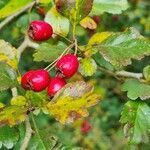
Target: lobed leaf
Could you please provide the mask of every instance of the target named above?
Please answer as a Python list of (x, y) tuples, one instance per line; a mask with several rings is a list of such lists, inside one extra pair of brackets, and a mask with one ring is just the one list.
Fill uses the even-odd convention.
[(130, 99), (135, 100), (138, 98), (142, 99), (143, 100), (149, 99), (150, 97), (150, 85), (143, 83), (142, 83), (139, 81), (135, 79), (130, 79), (128, 80), (124, 83), (122, 87), (122, 91), (127, 91), (127, 95)]
[(139, 144), (139, 143), (148, 141), (149, 137), (150, 123), (150, 116), (149, 118), (150, 112), (150, 108), (146, 103), (142, 102), (132, 101), (128, 101), (125, 105), (123, 111), (121, 115), (121, 120), (120, 118), (121, 123), (125, 124), (125, 131), (127, 134), (126, 136), (130, 139), (128, 139), (130, 143), (135, 144)]
[[(129, 65), (130, 63), (131, 65), (131, 59), (135, 59), (139, 60), (146, 56), (150, 55), (150, 42), (146, 39), (141, 36), (135, 29), (131, 28), (125, 32), (117, 33), (106, 34), (106, 36), (104, 36), (104, 41), (103, 38), (98, 43), (98, 39), (92, 39), (95, 38), (95, 34), (90, 40), (91, 41), (96, 41), (94, 42), (89, 42), (90, 44), (86, 47), (88, 48), (89, 46), (93, 46), (93, 48), (97, 49), (104, 58), (105, 60), (109, 62), (116, 67), (120, 67)], [(100, 33), (105, 35), (105, 31), (104, 33)], [(102, 38), (98, 36), (97, 38)]]
[(67, 84), (52, 101), (49, 102), (47, 106), (49, 113), (53, 115), (57, 120), (63, 124), (72, 122), (81, 117), (87, 117), (88, 115), (87, 107), (88, 108), (97, 104), (101, 96), (93, 92), (93, 87), (87, 83), (86, 83), (83, 81), (77, 81), (79, 82), (75, 82)]
[(67, 47), (64, 43), (60, 42), (56, 45), (53, 44), (53, 45), (49, 43), (44, 43), (40, 44), (40, 45), (36, 51), (33, 56), (34, 57), (34, 61), (39, 61), (50, 62), (54, 60), (60, 56), (61, 54), (66, 48)]

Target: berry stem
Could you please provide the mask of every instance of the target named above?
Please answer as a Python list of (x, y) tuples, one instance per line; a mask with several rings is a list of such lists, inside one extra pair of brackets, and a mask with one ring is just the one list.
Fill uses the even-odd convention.
[(50, 64), (45, 68), (44, 69), (49, 71), (53, 68), (55, 67), (57, 61), (66, 53), (74, 46), (74, 43), (73, 43), (67, 47), (59, 57)]
[(74, 55), (77, 55), (78, 48), (77, 39), (75, 39), (75, 48)]
[(74, 42), (70, 40), (64, 36), (60, 34), (56, 33), (54, 33), (54, 34), (63, 38), (67, 41), (71, 43)]

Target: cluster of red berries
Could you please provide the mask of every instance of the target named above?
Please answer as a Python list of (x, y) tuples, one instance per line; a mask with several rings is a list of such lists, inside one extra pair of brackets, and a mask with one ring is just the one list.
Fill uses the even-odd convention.
[(32, 90), (36, 92), (39, 92), (45, 90), (47, 87), (47, 92), (49, 96), (54, 96), (54, 94), (62, 88), (66, 83), (65, 78), (69, 78), (71, 77), (77, 72), (79, 64), (78, 60), (76, 56), (72, 54), (67, 54), (62, 57), (58, 61), (56, 64), (56, 68), (60, 71), (61, 75), (60, 76), (56, 76), (51, 79), (51, 78), (47, 70), (42, 69), (36, 70), (32, 70), (27, 72), (22, 76), (21, 83), (22, 87), (26, 90)]
[[(66, 83), (65, 78), (69, 78), (71, 77), (77, 72), (79, 64), (78, 60), (76, 56), (72, 54), (66, 54), (59, 59), (56, 64), (56, 67), (59, 71), (61, 75), (57, 76), (57, 75), (53, 78), (51, 80), (51, 78), (48, 71), (43, 69), (36, 70), (32, 70), (27, 72), (22, 76), (21, 83), (22, 87), (26, 90), (32, 90), (36, 92), (39, 92), (45, 90), (47, 87), (47, 92), (49, 96), (54, 96), (54, 94), (62, 88)], [(36, 20), (36, 21), (31, 22), (28, 29), (28, 34), (31, 39), (37, 41), (42, 41), (47, 40), (52, 37), (53, 31), (51, 25), (45, 22), (40, 20)]]

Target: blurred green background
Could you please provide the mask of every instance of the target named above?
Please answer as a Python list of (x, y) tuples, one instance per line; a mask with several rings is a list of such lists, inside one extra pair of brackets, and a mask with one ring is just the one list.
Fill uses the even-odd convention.
[[(127, 100), (127, 96), (120, 91), (121, 81), (119, 82), (114, 78), (108, 75), (106, 75), (98, 71), (92, 78), (88, 78), (88, 80), (92, 80), (93, 82), (97, 82), (96, 87), (97, 91), (104, 97), (99, 104), (94, 107), (90, 110), (89, 117), (80, 120), (71, 125), (62, 125), (53, 118), (46, 116), (41, 113), (36, 117), (37, 125), (38, 123), (39, 128), (49, 130), (51, 134), (57, 136), (59, 140), (62, 144), (67, 146), (69, 150), (74, 148), (72, 147), (82, 147), (88, 150), (127, 150), (129, 149), (146, 150), (150, 149), (150, 145), (146, 144), (132, 145), (128, 145), (127, 140), (123, 134), (123, 127), (119, 122), (120, 114), (124, 104)], [(97, 23), (99, 27), (95, 30), (87, 30), (79, 26), (77, 29), (78, 40), (80, 44), (85, 44), (88, 40), (95, 32), (108, 31), (123, 31), (129, 27), (134, 27), (140, 31), (140, 33), (148, 38), (150, 37), (150, 0), (129, 0), (130, 8), (122, 13), (121, 15), (113, 15), (106, 13), (101, 16), (93, 16), (93, 18)], [(37, 19), (43, 19), (43, 16), (39, 13), (38, 9), (34, 8), (30, 13), (25, 13), (21, 15), (14, 20), (0, 31), (0, 39), (3, 39), (11, 43), (13, 46), (18, 47), (24, 39), (24, 34), (26, 34), (26, 30), (28, 25), (30, 21)], [(48, 64), (42, 62), (38, 63), (33, 61), (32, 53), (33, 54), (35, 50), (28, 48), (24, 52), (21, 58), (21, 61), (19, 65), (21, 72), (23, 73), (30, 69), (34, 69), (43, 67)], [(137, 72), (142, 70), (146, 64), (150, 64), (150, 58), (146, 56), (140, 63), (136, 61), (131, 65), (126, 68), (126, 70), (131, 70)], [(8, 103), (11, 96), (10, 91), (6, 91), (4, 92), (0, 92), (0, 102)], [(5, 4), (6, 4), (8, 0), (1, 0), (0, 4), (0, 8)], [(52, 6), (42, 6), (47, 10)], [(98, 61), (101, 58), (97, 58)]]

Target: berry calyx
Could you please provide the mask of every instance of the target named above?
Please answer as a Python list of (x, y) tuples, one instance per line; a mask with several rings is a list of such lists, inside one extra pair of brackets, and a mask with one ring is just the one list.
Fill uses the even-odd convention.
[(68, 54), (64, 55), (64, 56), (60, 58), (56, 64), (57, 69), (66, 77), (68, 78), (71, 77), (77, 72), (79, 64), (78, 60), (76, 56), (72, 54)]
[(28, 34), (31, 39), (37, 41), (43, 41), (47, 40), (52, 36), (53, 32), (52, 26), (46, 22), (45, 21), (37, 20), (32, 22), (31, 22), (28, 29)]
[(52, 97), (53, 96), (66, 84), (65, 80), (59, 77), (53, 77), (55, 78), (51, 79), (50, 84), (48, 86), (47, 91), (48, 95)]
[(47, 87), (50, 82), (50, 76), (48, 72), (46, 70), (40, 69), (41, 70), (30, 71), (25, 74), (22, 78), (21, 84), (22, 82), (22, 87), (26, 90), (32, 90), (36, 92), (38, 92), (42, 91)]
[(31, 70), (27, 72), (22, 76), (21, 80), (21, 84), (22, 86), (25, 90), (30, 90), (31, 86), (30, 88), (29, 79), (32, 74), (33, 74), (34, 70)]

